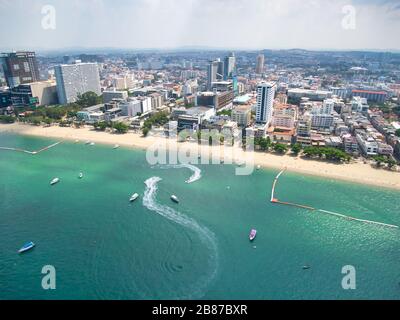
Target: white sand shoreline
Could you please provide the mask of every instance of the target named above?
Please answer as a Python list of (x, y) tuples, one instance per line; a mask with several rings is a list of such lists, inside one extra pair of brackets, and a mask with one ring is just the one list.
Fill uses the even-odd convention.
[[(271, 153), (253, 152), (245, 152), (239, 148), (225, 147), (225, 153), (233, 153), (235, 158), (239, 158), (250, 157), (254, 161), (254, 165), (259, 165), (266, 168), (280, 169), (285, 168), (289, 171), (311, 176), (316, 176), (368, 185), (400, 190), (400, 173), (371, 167), (371, 165), (358, 162), (347, 164), (337, 164), (328, 162), (302, 158), (289, 155), (279, 155)], [(168, 140), (162, 137), (150, 137), (144, 138), (139, 134), (133, 133), (129, 133), (121, 135), (104, 132), (97, 132), (88, 128), (75, 129), (73, 128), (64, 128), (56, 126), (48, 127), (34, 126), (14, 123), (16, 124), (0, 124), (0, 133), (5, 132), (48, 138), (75, 141), (89, 141), (102, 144), (114, 145), (117, 144), (124, 147), (132, 147), (137, 149), (146, 150), (153, 145), (159, 145), (165, 148)], [(207, 146), (200, 146), (196, 143), (175, 143), (172, 144), (172, 150), (187, 150), (192, 152), (198, 151), (205, 155), (209, 152), (215, 154), (221, 151), (218, 146), (211, 147)], [(225, 154), (225, 158), (229, 161), (231, 157)], [(224, 152), (222, 151), (221, 157), (224, 158)]]

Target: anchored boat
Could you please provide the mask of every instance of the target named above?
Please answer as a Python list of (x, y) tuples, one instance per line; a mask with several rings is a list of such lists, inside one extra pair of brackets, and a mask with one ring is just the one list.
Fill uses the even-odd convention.
[(253, 229), (252, 229), (249, 236), (249, 240), (252, 241), (256, 238), (257, 230)]
[(60, 179), (58, 178), (54, 178), (50, 183), (50, 185), (54, 185), (60, 182)]
[(33, 242), (29, 242), (27, 243), (20, 249), (19, 249), (18, 253), (22, 253), (26, 252), (30, 250), (34, 247), (35, 247), (35, 244)]
[(179, 203), (179, 199), (176, 197), (178, 196), (172, 195), (171, 198), (172, 201), (176, 203)]
[(139, 196), (139, 194), (135, 193), (131, 196), (130, 201), (131, 202), (132, 202), (136, 200)]

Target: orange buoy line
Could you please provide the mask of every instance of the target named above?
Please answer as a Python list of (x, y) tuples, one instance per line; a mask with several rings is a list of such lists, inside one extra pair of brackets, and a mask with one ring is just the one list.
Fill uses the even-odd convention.
[(5, 150), (12, 151), (21, 152), (33, 155), (35, 155), (42, 152), (54, 147), (63, 142), (61, 141), (58, 142), (51, 145), (41, 149), (37, 151), (31, 151), (18, 148), (2, 147), (0, 147), (0, 150)]
[(276, 198), (275, 197), (275, 189), (278, 181), (280, 177), (286, 170), (286, 167), (285, 170), (283, 170), (278, 174), (274, 180), (272, 188), (271, 199), (271, 203), (290, 206), (308, 210), (313, 211), (317, 211), (337, 217), (345, 219), (351, 221), (355, 221), (363, 223), (376, 225), (389, 228), (394, 228), (398, 230), (399, 226), (368, 220), (360, 219), (338, 213), (333, 212), (325, 210), (313, 208), (314, 207), (304, 205), (287, 202), (280, 201)]

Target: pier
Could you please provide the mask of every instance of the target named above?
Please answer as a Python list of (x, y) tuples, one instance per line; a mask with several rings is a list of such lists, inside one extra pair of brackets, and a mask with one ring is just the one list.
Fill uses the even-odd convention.
[(53, 144), (43, 148), (37, 151), (31, 151), (18, 148), (6, 147), (0, 147), (0, 150), (3, 150), (12, 151), (24, 153), (32, 155), (36, 155), (40, 153), (48, 150), (62, 143), (62, 141), (60, 141)]
[(286, 168), (279, 173), (274, 180), (271, 193), (271, 203), (276, 204), (289, 206), (303, 209), (311, 211), (316, 211), (343, 219), (350, 221), (354, 221), (362, 223), (375, 225), (387, 228), (397, 229), (400, 227), (398, 226), (384, 223), (368, 220), (363, 219), (359, 219), (354, 217), (321, 209), (317, 209), (306, 205), (287, 202), (281, 201), (275, 198), (275, 190), (280, 177), (286, 170)]

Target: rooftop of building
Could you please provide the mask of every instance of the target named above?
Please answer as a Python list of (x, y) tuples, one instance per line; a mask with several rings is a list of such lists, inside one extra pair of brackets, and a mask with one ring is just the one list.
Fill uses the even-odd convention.
[(233, 111), (240, 112), (246, 112), (251, 110), (252, 106), (253, 105), (247, 104), (241, 104), (243, 105), (238, 105), (234, 107)]
[(192, 107), (188, 109), (186, 109), (186, 114), (189, 115), (195, 116), (203, 114), (210, 111), (211, 110), (213, 110), (213, 108), (202, 106), (195, 106), (197, 107)]
[(96, 105), (84, 108), (83, 111), (91, 112), (95, 112), (105, 106), (103, 105), (105, 104), (99, 104), (97, 105)]
[(353, 89), (352, 92), (355, 93), (365, 93), (374, 94), (385, 95), (388, 94), (384, 91), (379, 91), (369, 90)]
[(245, 104), (252, 99), (250, 96), (251, 95), (246, 94), (245, 95), (239, 96), (234, 99), (234, 103), (243, 104)]

